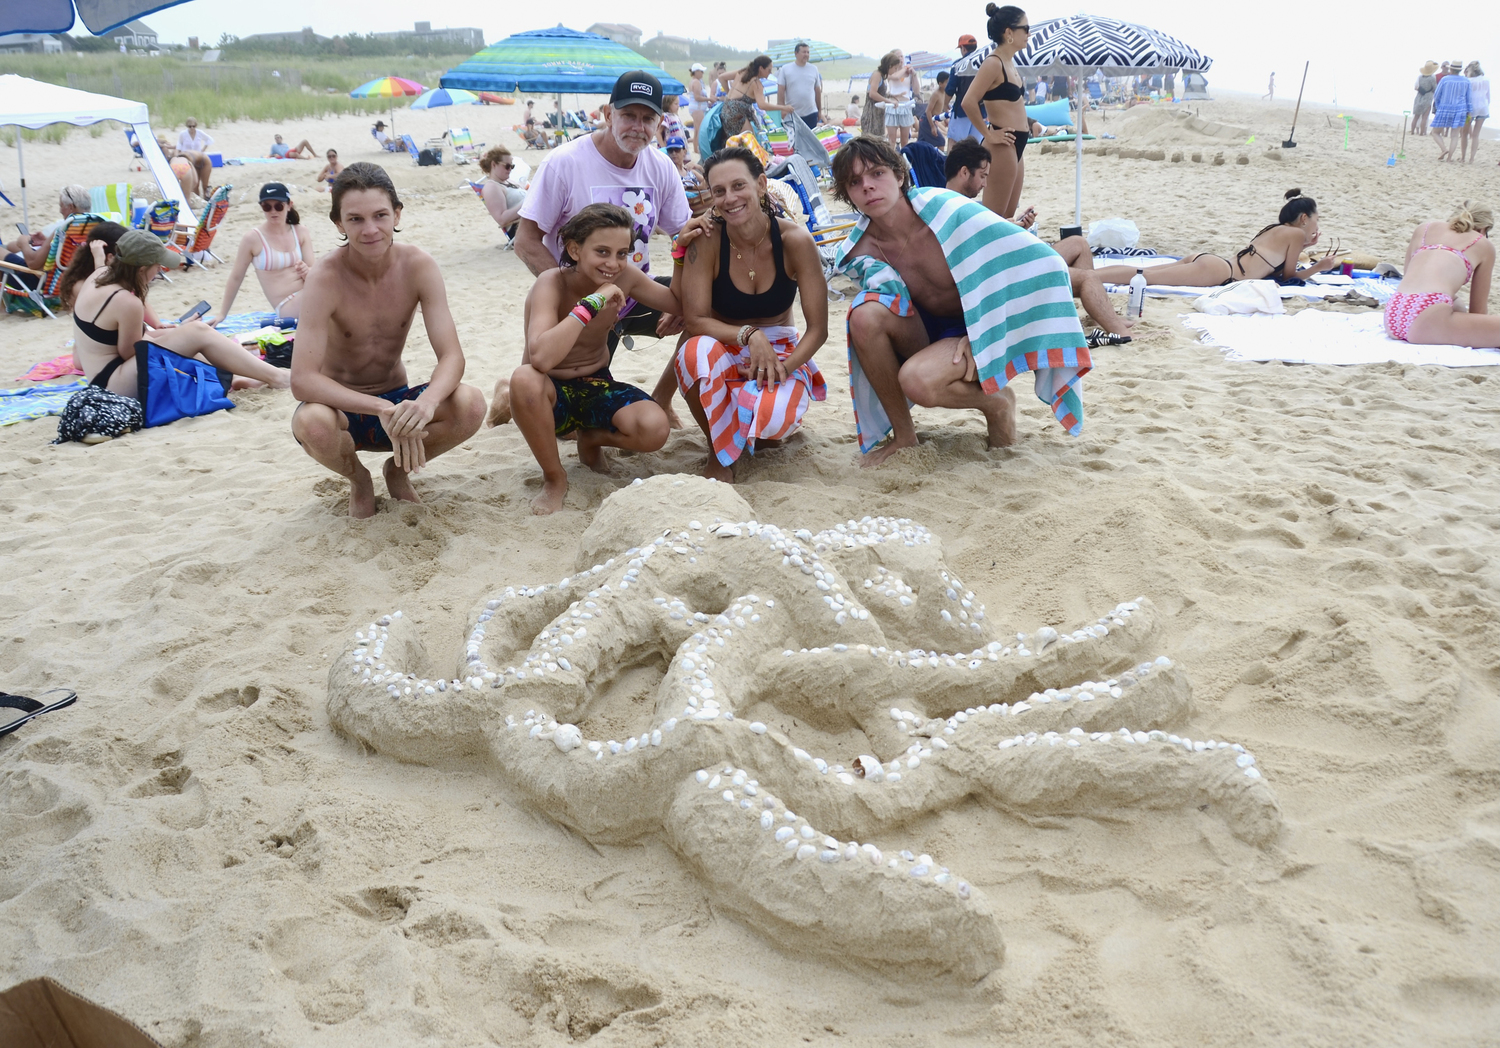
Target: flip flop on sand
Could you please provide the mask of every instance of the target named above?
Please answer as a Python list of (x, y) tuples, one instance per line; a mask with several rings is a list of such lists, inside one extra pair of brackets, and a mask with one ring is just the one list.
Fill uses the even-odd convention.
[(1096, 329), (1087, 336), (1087, 343), (1090, 348), (1098, 348), (1102, 346), (1115, 346), (1127, 344), (1133, 341), (1131, 336), (1108, 333), (1102, 329)]
[(27, 697), (0, 692), (0, 707), (8, 707), (22, 711), (22, 716), (0, 725), (0, 737), (10, 734), (29, 721), (44, 714), (71, 705), (77, 701), (77, 693), (66, 689), (51, 689), (43, 695), (66, 692), (65, 697), (48, 705)]

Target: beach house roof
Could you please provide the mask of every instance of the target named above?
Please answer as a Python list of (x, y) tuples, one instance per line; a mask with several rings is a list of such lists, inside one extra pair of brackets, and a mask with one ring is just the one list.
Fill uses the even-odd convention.
[(158, 46), (158, 34), (143, 21), (135, 20), (110, 32), (109, 38), (128, 47), (143, 48), (154, 48)]
[(60, 53), (63, 49), (62, 42), (54, 36), (34, 33), (13, 33), (0, 36), (0, 54), (37, 53)]

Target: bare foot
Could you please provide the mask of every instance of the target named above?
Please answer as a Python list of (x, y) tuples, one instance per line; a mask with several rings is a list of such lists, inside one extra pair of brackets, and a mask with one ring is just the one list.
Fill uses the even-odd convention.
[(990, 448), (1011, 446), (1014, 442), (1016, 435), (1015, 408), (1015, 392), (1007, 387), (991, 397), (984, 411), (987, 424), (987, 443)]
[(510, 396), (510, 379), (508, 375), (496, 381), (485, 422), (485, 427), (493, 427), (509, 423), (512, 419)]
[(860, 464), (862, 468), (880, 465), (901, 449), (916, 446), (918, 442), (914, 435), (909, 439), (894, 438), (861, 457)]
[(398, 500), (421, 505), (421, 501), (411, 484), (409, 474), (395, 465), (393, 457), (385, 462), (382, 472), (389, 493), (391, 497)]
[(670, 429), (682, 429), (683, 425), (673, 406), (675, 390), (673, 390), (663, 399), (660, 395), (652, 397), (667, 415)]
[(594, 434), (599, 431), (579, 430), (577, 434), (577, 449), (579, 461), (584, 465), (597, 473), (606, 474), (610, 472), (609, 460), (605, 452), (605, 447)]
[(361, 519), (372, 517), (376, 511), (376, 506), (372, 475), (361, 466), (358, 474), (350, 478), (351, 488), (349, 503), (350, 518)]
[(565, 473), (554, 480), (544, 478), (543, 491), (531, 502), (532, 514), (537, 515), (549, 515), (561, 509), (568, 489), (568, 481)]
[(729, 484), (734, 483), (734, 471), (732, 466), (724, 466), (715, 455), (710, 454), (705, 465), (702, 475), (706, 478)]
[(269, 384), (271, 388), (282, 390), (289, 390), (291, 386), (290, 370), (278, 368), (276, 370), (277, 374), (276, 379)]

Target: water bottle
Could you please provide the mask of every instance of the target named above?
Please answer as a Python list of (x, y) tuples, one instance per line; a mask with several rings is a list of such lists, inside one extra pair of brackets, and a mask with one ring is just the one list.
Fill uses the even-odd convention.
[(1131, 279), (1127, 312), (1127, 316), (1138, 318), (1142, 316), (1145, 296), (1148, 283), (1142, 269), (1138, 269), (1136, 274)]

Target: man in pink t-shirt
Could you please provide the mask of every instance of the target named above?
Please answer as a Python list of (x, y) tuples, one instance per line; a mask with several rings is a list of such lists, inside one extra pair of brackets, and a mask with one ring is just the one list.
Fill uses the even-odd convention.
[[(556, 237), (564, 224), (590, 203), (610, 203), (625, 208), (634, 218), (632, 263), (649, 273), (649, 239), (658, 228), (675, 236), (691, 215), (679, 172), (665, 154), (654, 148), (661, 119), (663, 90), (658, 79), (645, 70), (623, 74), (614, 86), (604, 127), (553, 151), (533, 180), (522, 209), (513, 248), (535, 275), (556, 267), (562, 248)], [(611, 353), (621, 335), (672, 334), (678, 321), (634, 304), (609, 336)]]

